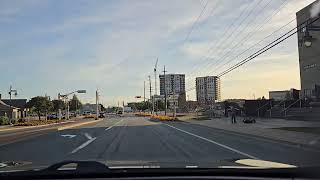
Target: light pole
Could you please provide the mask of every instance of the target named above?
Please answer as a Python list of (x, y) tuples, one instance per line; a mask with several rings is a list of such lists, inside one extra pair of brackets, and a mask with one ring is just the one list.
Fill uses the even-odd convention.
[(96, 91), (96, 118), (94, 119), (98, 120), (99, 118), (99, 103), (98, 105), (99, 98), (99, 94), (97, 89)]
[(10, 108), (10, 112), (11, 114), (9, 118), (9, 123), (12, 124), (11, 122), (13, 121), (11, 121), (13, 117), (13, 112), (12, 107), (11, 103), (12, 104), (12, 93), (15, 93), (13, 95), (16, 96), (17, 96), (17, 90), (11, 88), (13, 87), (10, 85), (9, 93), (10, 97), (10, 105), (9, 103)]
[[(58, 99), (62, 99), (60, 98), (65, 99), (63, 100), (67, 103), (67, 107), (66, 120), (69, 120), (69, 107), (68, 96), (73, 94), (76, 93), (80, 93), (78, 94), (85, 93), (86, 93), (86, 90), (76, 90), (78, 91), (74, 91), (63, 95), (59, 93), (58, 95)], [(59, 113), (59, 119), (61, 119), (61, 111), (59, 111), (60, 115)]]

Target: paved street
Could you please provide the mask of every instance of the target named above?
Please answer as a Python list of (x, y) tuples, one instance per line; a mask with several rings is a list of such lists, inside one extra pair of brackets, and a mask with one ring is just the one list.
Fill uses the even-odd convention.
[(113, 116), (115, 117), (108, 117), (99, 123), (58, 131), (50, 131), (44, 134), (17, 142), (6, 144), (0, 146), (0, 162), (9, 161), (30, 162), (35, 166), (45, 166), (65, 160), (93, 160), (104, 161), (111, 165), (132, 165), (147, 164), (151, 165), (174, 164), (186, 164), (192, 166), (222, 164), (218, 162), (230, 162), (236, 159), (242, 159), (246, 158), (267, 160), (299, 166), (313, 165), (318, 164), (320, 151), (314, 149), (299, 147), (293, 145), (251, 136), (245, 135), (185, 122), (155, 122), (143, 117), (126, 116), (122, 117)]

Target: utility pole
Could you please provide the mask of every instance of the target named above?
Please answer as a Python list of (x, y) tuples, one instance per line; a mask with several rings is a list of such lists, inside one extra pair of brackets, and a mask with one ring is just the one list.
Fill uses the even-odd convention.
[(145, 101), (145, 96), (146, 98), (145, 89), (145, 80), (144, 83), (144, 103)]
[(158, 110), (157, 106), (157, 102), (155, 101), (155, 97), (157, 94), (157, 69), (158, 59), (157, 57), (156, 63), (154, 69), (154, 81), (155, 87), (154, 85), (155, 89), (154, 87), (155, 90), (154, 95), (154, 103), (156, 114), (157, 112), (157, 108)]
[(165, 101), (165, 116), (167, 113), (167, 99), (166, 84), (166, 72), (167, 72), (165, 68), (165, 65), (164, 67), (164, 71), (163, 69), (164, 77), (164, 87)]
[(150, 113), (154, 114), (154, 104), (152, 96), (152, 91), (151, 80), (151, 76), (148, 76), (149, 80), (149, 84), (150, 88), (149, 86), (150, 96), (150, 100), (152, 104), (152, 112)]
[(94, 119), (98, 120), (99, 118), (99, 104), (98, 99), (99, 101), (99, 94), (97, 89), (96, 91), (96, 118)]
[(67, 106), (66, 119), (67, 120), (69, 120), (70, 116), (69, 118), (69, 101), (67, 96), (66, 95), (65, 99)]
[(173, 94), (174, 106), (173, 117), (176, 118), (176, 102), (175, 89), (173, 89)]
[[(62, 119), (62, 115), (61, 108), (59, 108), (58, 111), (58, 119), (61, 120)], [(59, 92), (58, 95), (58, 100), (61, 100), (61, 96)], [(64, 103), (65, 103), (65, 102), (64, 101)]]

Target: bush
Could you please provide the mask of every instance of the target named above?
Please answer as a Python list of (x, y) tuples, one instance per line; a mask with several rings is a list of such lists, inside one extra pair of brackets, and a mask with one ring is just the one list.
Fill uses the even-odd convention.
[(23, 123), (27, 121), (24, 119), (20, 119), (19, 118), (18, 123)]
[(160, 115), (154, 115), (150, 117), (153, 119), (154, 119), (162, 121), (173, 121), (178, 119), (172, 117)]
[(0, 125), (8, 125), (9, 123), (9, 119), (10, 118), (6, 117), (2, 116), (4, 117), (0, 117)]
[(27, 121), (15, 124), (15, 126), (35, 126), (48, 124), (57, 123), (57, 121), (55, 120), (45, 120), (47, 121), (43, 120), (38, 121), (40, 120), (29, 120), (31, 121)]

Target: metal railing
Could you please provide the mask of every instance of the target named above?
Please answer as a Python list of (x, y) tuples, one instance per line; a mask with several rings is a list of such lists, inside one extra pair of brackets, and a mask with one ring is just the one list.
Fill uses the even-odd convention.
[(258, 112), (258, 117), (260, 117), (260, 109), (264, 108), (265, 106), (270, 105), (271, 108), (272, 106), (272, 101), (270, 101), (268, 102), (262, 106), (257, 109), (256, 108), (256, 112)]
[[(269, 111), (270, 119), (272, 117), (272, 110), (275, 107), (282, 104), (282, 103), (284, 103), (284, 106), (285, 106), (285, 102), (286, 102), (286, 100), (283, 100), (273, 106), (272, 107), (266, 111)], [(284, 108), (285, 108), (285, 107)]]
[(297, 103), (298, 102), (300, 102), (300, 109), (302, 105), (301, 104), (302, 99), (299, 99), (295, 101), (289, 105), (283, 110), (282, 109), (281, 113), (284, 112), (284, 115), (286, 118), (287, 114), (287, 110)]

